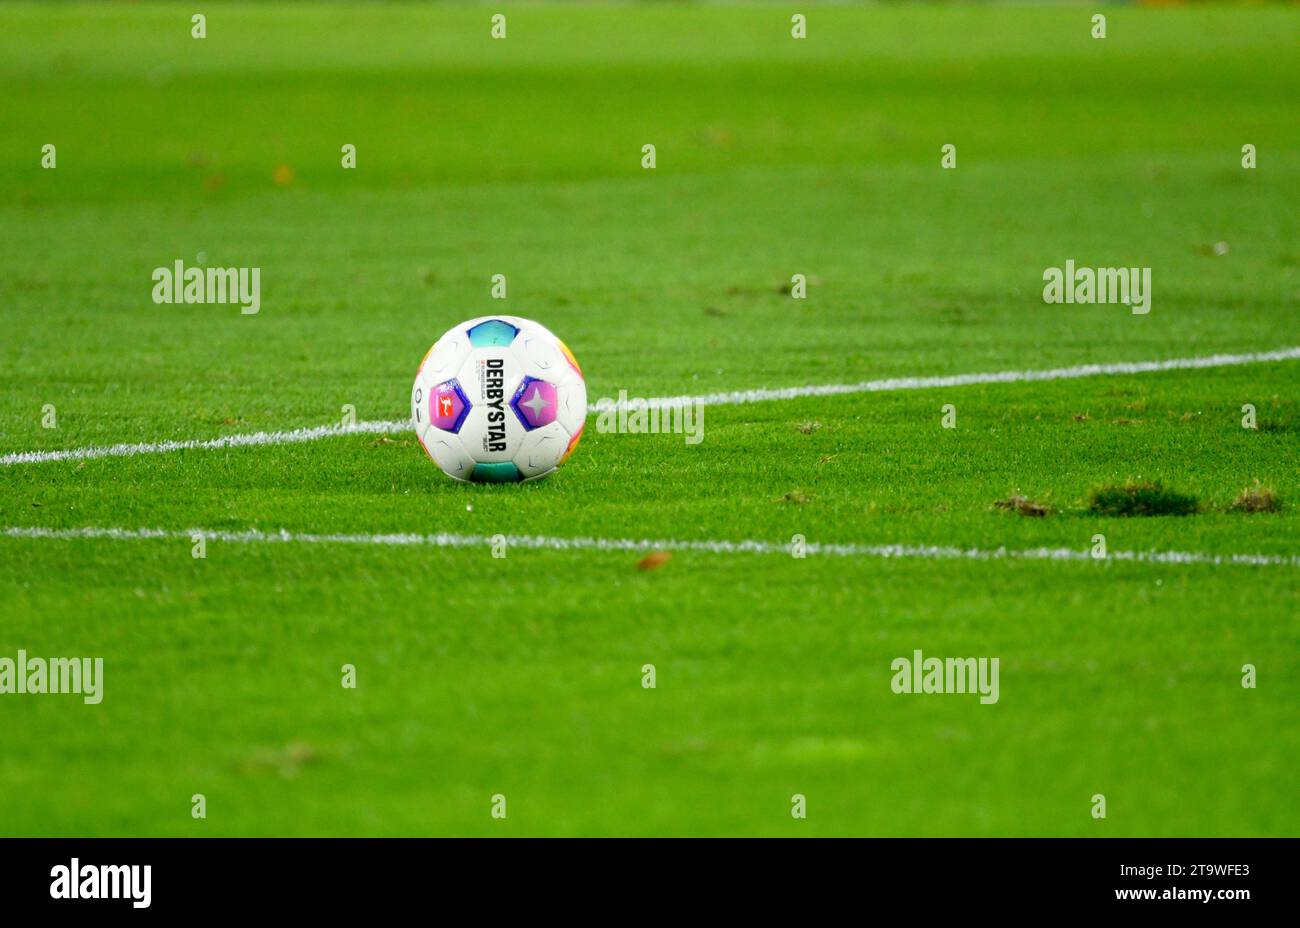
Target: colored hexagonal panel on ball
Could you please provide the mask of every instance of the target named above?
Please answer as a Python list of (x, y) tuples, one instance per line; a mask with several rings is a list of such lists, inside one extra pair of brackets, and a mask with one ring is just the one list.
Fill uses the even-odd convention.
[(471, 343), (474, 347), (507, 346), (511, 344), (519, 331), (516, 327), (502, 320), (494, 319), (477, 324), (468, 330), (468, 336)]
[(573, 434), (563, 455), (559, 463), (563, 464), (570, 457), (577, 446), (582, 436), (585, 426), (585, 422), (584, 425), (579, 426), (577, 432)]
[(471, 480), (477, 482), (515, 482), (523, 480), (523, 475), (515, 464), (511, 462), (501, 462), (497, 463), (476, 463), (470, 476)]
[(522, 424), (529, 431), (549, 424), (555, 420), (558, 407), (557, 392), (555, 386), (547, 382), (526, 376), (511, 401), (511, 405)]
[(582, 371), (575, 356), (565, 343), (557, 337), (556, 341), (565, 357), (570, 364), (577, 373), (582, 377)]
[(436, 427), (451, 432), (458, 432), (470, 410), (471, 406), (457, 380), (453, 379), (436, 386), (430, 393), (430, 423)]

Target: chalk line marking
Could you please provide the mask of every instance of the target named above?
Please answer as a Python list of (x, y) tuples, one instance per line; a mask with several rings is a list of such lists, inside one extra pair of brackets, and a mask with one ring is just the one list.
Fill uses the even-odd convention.
[(178, 440), (149, 443), (125, 443), (108, 446), (94, 446), (58, 451), (15, 452), (0, 457), (0, 466), (70, 460), (77, 460), (159, 453), (193, 449), (212, 450), (227, 448), (307, 442), (333, 437), (354, 434), (391, 434), (414, 431), (409, 420), (365, 421), (349, 425), (327, 425), (290, 430), (239, 434), (207, 440)]
[[(1300, 359), (1300, 346), (1255, 353), (1227, 354), (1149, 361), (1090, 364), (1059, 368), (884, 379), (848, 384), (835, 384), (715, 393), (703, 395), (647, 398), (645, 406), (662, 408), (699, 403), (706, 405), (733, 405), (799, 398), (1006, 383), (1031, 382), (1244, 365)], [(413, 431), (409, 419), (398, 419), (240, 434), (205, 440), (178, 440), (83, 447), (69, 450), (13, 452), (0, 456), (0, 466), (131, 456), (189, 450), (205, 450), (309, 442), (327, 438), (359, 434), (401, 434)], [(595, 402), (588, 407), (592, 415), (608, 407)]]
[[(1300, 346), (1265, 352), (1238, 354), (1219, 354), (1207, 356), (1150, 361), (1079, 365), (1060, 368), (885, 379), (849, 384), (837, 384), (717, 393), (698, 396), (661, 397), (647, 400), (647, 406), (669, 407), (700, 402), (706, 405), (730, 405), (808, 397), (966, 386), (971, 385), (1042, 381), (1195, 369), (1263, 363), (1300, 359)], [(598, 412), (601, 404), (591, 404), (589, 412)]]
[[(1105, 559), (1094, 558), (1089, 550), (1044, 547), (1024, 549), (992, 548), (961, 548), (956, 546), (833, 544), (807, 543), (804, 550), (810, 555), (856, 558), (962, 560), (989, 561), (1008, 560), (1081, 562), (1102, 560), (1167, 564), (1251, 565), (1300, 567), (1300, 555), (1227, 554), (1181, 551), (1110, 551)], [(366, 545), (392, 547), (489, 548), (494, 537), (448, 533), (424, 534), (323, 534), (251, 530), (237, 531), (200, 529), (172, 530), (143, 528), (85, 527), (63, 529), (15, 526), (4, 528), (0, 534), (17, 539), (71, 540), (86, 539), (127, 540), (191, 540), (196, 533), (206, 540), (239, 544), (274, 543)], [(664, 550), (732, 554), (779, 554), (790, 556), (790, 545), (756, 540), (728, 541), (724, 540), (620, 539), (518, 535), (505, 535), (506, 547), (567, 551), (639, 552)]]

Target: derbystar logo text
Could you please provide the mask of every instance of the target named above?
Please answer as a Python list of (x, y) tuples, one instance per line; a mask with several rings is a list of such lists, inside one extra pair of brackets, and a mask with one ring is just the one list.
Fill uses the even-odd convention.
[(504, 372), (504, 360), (497, 358), (486, 360), (483, 379), (484, 398), (489, 408), (487, 413), (488, 427), (487, 434), (484, 440), (484, 451), (505, 451)]

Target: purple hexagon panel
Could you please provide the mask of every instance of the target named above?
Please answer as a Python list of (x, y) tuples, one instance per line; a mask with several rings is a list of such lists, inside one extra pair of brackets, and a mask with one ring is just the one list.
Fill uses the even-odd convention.
[(557, 413), (557, 394), (555, 386), (547, 382), (526, 376), (511, 401), (511, 406), (527, 431), (547, 425), (555, 420)]

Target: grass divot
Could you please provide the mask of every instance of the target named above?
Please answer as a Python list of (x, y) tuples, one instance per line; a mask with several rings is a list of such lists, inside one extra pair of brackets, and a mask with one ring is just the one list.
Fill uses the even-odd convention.
[(1052, 514), (1055, 510), (1049, 505), (1035, 501), (1018, 494), (1013, 494), (1007, 498), (995, 501), (993, 505), (998, 509), (1015, 512), (1019, 515), (1029, 517), (1044, 517)]
[(1093, 492), (1089, 509), (1094, 514), (1112, 516), (1181, 516), (1195, 514), (1199, 509), (1199, 501), (1193, 496), (1163, 487), (1159, 482), (1129, 482), (1125, 484), (1103, 487)]
[(1245, 488), (1241, 492), (1228, 507), (1228, 511), (1249, 513), (1272, 512), (1279, 512), (1283, 506), (1273, 487), (1264, 487), (1257, 481), (1252, 487)]

